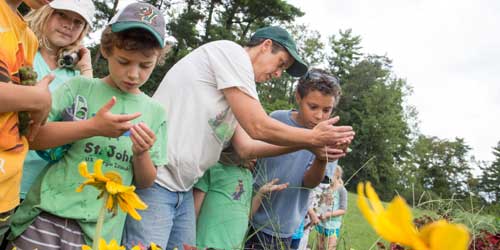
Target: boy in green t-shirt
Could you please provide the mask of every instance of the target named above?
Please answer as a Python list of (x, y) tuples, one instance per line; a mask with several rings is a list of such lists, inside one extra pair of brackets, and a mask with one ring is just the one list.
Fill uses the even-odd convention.
[[(61, 160), (55, 163), (41, 173), (12, 219), (12, 232), (9, 236), (11, 246), (20, 249), (46, 249), (48, 244), (56, 248), (66, 249), (70, 246), (78, 249), (84, 244), (91, 245), (95, 231), (96, 223), (102, 201), (96, 199), (99, 193), (97, 189), (87, 188), (77, 194), (76, 189), (85, 179), (78, 172), (78, 163), (86, 160), (91, 167), (97, 159), (103, 159), (103, 172), (113, 171), (120, 174), (124, 185), (134, 184), (139, 188), (144, 188), (152, 185), (156, 176), (156, 166), (166, 165), (166, 113), (161, 105), (143, 93), (139, 89), (148, 79), (156, 65), (164, 60), (167, 49), (164, 45), (165, 21), (157, 8), (147, 3), (134, 3), (127, 6), (115, 16), (104, 30), (101, 37), (101, 50), (103, 57), (108, 60), (109, 75), (101, 79), (92, 79), (80, 77), (74, 78), (57, 89), (53, 94), (52, 110), (48, 119), (58, 121), (68, 114), (77, 114), (83, 116), (82, 120), (68, 122), (52, 122), (42, 128), (33, 145), (35, 149), (43, 149), (73, 143)], [(122, 235), (126, 214), (120, 211), (117, 215), (106, 217), (102, 233), (102, 237), (107, 241), (114, 239), (120, 242)]]
[(278, 179), (275, 179), (262, 186), (257, 192), (253, 192), (253, 179), (252, 174), (249, 168), (252, 169), (256, 161), (247, 161), (244, 166), (226, 165), (219, 163), (210, 168), (195, 185), (193, 190), (195, 209), (197, 216), (196, 246), (199, 248), (232, 249), (239, 249), (243, 248), (249, 220), (249, 216), (258, 209), (263, 196), (267, 193), (275, 191), (279, 191), (287, 188), (288, 183), (277, 185)]

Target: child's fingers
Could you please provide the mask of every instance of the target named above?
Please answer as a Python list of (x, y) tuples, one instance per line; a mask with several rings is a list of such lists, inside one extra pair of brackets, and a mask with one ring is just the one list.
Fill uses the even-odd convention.
[(114, 95), (108, 102), (101, 107), (99, 111), (103, 112), (107, 112), (115, 105), (116, 101), (116, 97)]
[(142, 122), (137, 125), (139, 125), (141, 129), (147, 133), (149, 137), (154, 138), (155, 138), (155, 133), (150, 129), (146, 123)]
[(131, 128), (131, 138), (133, 138), (134, 139), (136, 143), (134, 143), (142, 148), (146, 148), (148, 144), (145, 141), (140, 135), (137, 131), (136, 127), (135, 126)]
[(133, 120), (141, 116), (141, 113), (137, 112), (133, 114), (129, 114), (113, 115), (116, 116), (116, 120), (119, 122), (125, 122)]
[(143, 124), (142, 122), (137, 125), (134, 126), (141, 137), (148, 141), (152, 143), (156, 140), (156, 137), (153, 131), (150, 130), (148, 126), (144, 123)]

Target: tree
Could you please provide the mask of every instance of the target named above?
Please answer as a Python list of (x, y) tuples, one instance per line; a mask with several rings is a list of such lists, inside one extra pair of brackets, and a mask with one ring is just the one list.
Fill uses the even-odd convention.
[[(341, 118), (341, 124), (348, 124), (354, 127), (356, 136), (351, 146), (353, 151), (339, 163), (344, 166), (346, 178), (354, 175), (363, 164), (374, 156), (374, 160), (368, 162), (364, 169), (356, 174), (351, 181), (353, 185), (348, 185), (352, 189), (358, 181), (371, 180), (377, 190), (381, 190), (380, 194), (383, 199), (388, 199), (392, 197), (397, 186), (399, 175), (399, 170), (397, 166), (408, 152), (410, 129), (406, 121), (407, 114), (405, 112), (404, 98), (408, 93), (408, 88), (405, 80), (397, 78), (391, 76), (391, 62), (386, 56), (367, 56), (359, 62), (354, 64), (348, 71), (341, 68), (330, 69), (335, 72), (346, 72), (342, 86), (343, 94), (336, 112)], [(347, 55), (339, 48), (335, 48), (339, 54)], [(359, 54), (359, 51), (351, 51), (352, 54)], [(347, 37), (346, 40), (353, 40)]]
[(496, 202), (496, 203), (500, 202), (500, 140), (496, 146), (493, 150), (493, 155), (495, 156), (495, 160), (491, 164), (486, 166), (482, 168), (481, 185), (480, 189), (486, 194), (487, 202), (492, 203)]
[(337, 76), (341, 81), (349, 74), (351, 70), (361, 57), (363, 55), (360, 51), (362, 47), (360, 46), (361, 40), (361, 36), (353, 36), (351, 28), (344, 31), (340, 30), (338, 40), (336, 35), (332, 35), (329, 40), (332, 51), (332, 55), (327, 58), (331, 70), (333, 74)]

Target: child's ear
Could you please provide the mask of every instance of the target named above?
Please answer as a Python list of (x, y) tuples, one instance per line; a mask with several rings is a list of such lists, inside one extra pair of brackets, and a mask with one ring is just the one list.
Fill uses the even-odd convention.
[(299, 104), (302, 98), (300, 96), (298, 92), (299, 91), (295, 91), (295, 99), (297, 104)]
[(100, 51), (103, 58), (108, 59), (109, 54), (107, 53), (105, 49), (104, 50), (102, 46), (98, 46), (100, 47)]

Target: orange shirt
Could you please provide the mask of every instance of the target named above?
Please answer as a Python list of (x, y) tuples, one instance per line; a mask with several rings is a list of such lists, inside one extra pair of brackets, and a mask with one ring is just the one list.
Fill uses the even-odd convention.
[[(18, 71), (21, 66), (32, 65), (38, 46), (36, 37), (33, 32), (29, 29), (20, 14), (12, 11), (5, 1), (0, 1), (0, 84), (19, 84), (19, 76)], [(19, 192), (24, 159), (28, 150), (28, 143), (25, 137), (20, 137), (18, 129), (18, 114), (15, 112), (7, 112), (5, 113), (0, 113), (0, 213), (8, 211), (16, 207), (19, 203)]]

